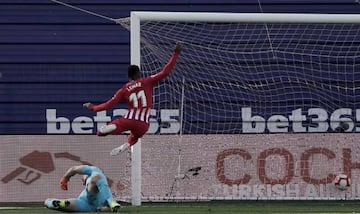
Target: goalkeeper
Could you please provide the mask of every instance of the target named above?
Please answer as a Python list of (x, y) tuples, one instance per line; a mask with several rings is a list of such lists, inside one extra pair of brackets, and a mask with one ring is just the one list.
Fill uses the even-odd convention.
[(128, 68), (128, 76), (130, 81), (117, 91), (113, 97), (108, 101), (98, 105), (95, 105), (89, 102), (83, 104), (84, 107), (95, 112), (106, 110), (113, 107), (120, 102), (126, 102), (128, 105), (128, 112), (124, 117), (116, 119), (101, 127), (97, 132), (97, 136), (105, 136), (109, 134), (119, 134), (130, 129), (130, 135), (128, 139), (128, 142), (112, 150), (110, 154), (112, 155), (116, 155), (133, 145), (149, 130), (149, 118), (152, 105), (153, 95), (153, 87), (161, 80), (168, 76), (173, 68), (180, 53), (182, 48), (182, 43), (177, 42), (171, 58), (164, 68), (159, 72), (148, 77), (141, 78), (141, 73), (139, 67), (136, 65), (130, 65)]
[(97, 212), (101, 211), (108, 212), (117, 212), (120, 208), (120, 204), (115, 201), (112, 195), (109, 187), (107, 181), (106, 177), (103, 173), (98, 167), (85, 165), (80, 165), (69, 168), (60, 181), (60, 186), (62, 190), (68, 190), (68, 183), (71, 177), (77, 174), (83, 175), (82, 180), (85, 187), (84, 189), (77, 198), (65, 199), (46, 199), (44, 203), (47, 208), (60, 211), (73, 212)]

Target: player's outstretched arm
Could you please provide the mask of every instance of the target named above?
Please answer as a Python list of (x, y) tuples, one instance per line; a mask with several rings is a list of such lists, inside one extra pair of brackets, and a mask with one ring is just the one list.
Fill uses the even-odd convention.
[(171, 71), (175, 65), (177, 58), (179, 55), (183, 47), (183, 45), (181, 42), (177, 42), (173, 51), (173, 53), (170, 59), (163, 69), (159, 72), (156, 74), (152, 76), (154, 82), (157, 82), (163, 79), (170, 74)]
[(95, 105), (89, 102), (83, 104), (83, 107), (95, 112), (106, 110), (114, 107), (117, 103), (125, 101), (124, 100), (124, 96), (123, 98), (125, 88), (121, 88), (116, 92), (112, 98), (105, 102), (97, 105)]
[(68, 190), (68, 183), (70, 180), (70, 178), (76, 174), (83, 174), (82, 172), (83, 166), (81, 165), (79, 166), (74, 166), (68, 169), (64, 175), (61, 179), (60, 182), (60, 186), (62, 190)]

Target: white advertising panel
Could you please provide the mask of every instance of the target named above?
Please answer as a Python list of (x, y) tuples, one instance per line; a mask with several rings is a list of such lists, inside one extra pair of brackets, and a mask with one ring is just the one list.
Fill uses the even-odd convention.
[[(353, 133), (343, 133), (321, 134), (274, 134), (242, 135), (185, 135), (181, 137), (172, 135), (146, 135), (142, 141), (142, 197), (150, 200), (175, 198), (194, 199), (206, 198), (211, 199), (337, 199), (360, 199), (360, 147), (358, 141), (358, 135)], [(48, 198), (70, 198), (75, 197), (82, 191), (80, 176), (71, 177), (69, 191), (62, 191), (59, 186), (59, 180), (68, 168), (74, 165), (84, 164), (95, 165), (103, 169), (108, 178), (109, 183), (115, 196), (120, 199), (127, 199), (131, 198), (130, 163), (130, 155), (128, 151), (117, 156), (110, 156), (110, 151), (126, 141), (127, 135), (101, 137), (86, 135), (3, 135), (0, 147), (1, 182), (0, 201), (4, 202), (21, 201), (42, 201)], [(352, 183), (350, 187), (345, 190), (339, 190), (332, 183), (337, 174), (347, 174), (350, 178)]]

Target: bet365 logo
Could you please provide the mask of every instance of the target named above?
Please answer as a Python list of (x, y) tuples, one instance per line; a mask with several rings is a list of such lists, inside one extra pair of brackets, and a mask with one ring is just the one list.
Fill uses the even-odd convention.
[[(113, 117), (119, 117), (124, 115), (127, 113), (127, 109), (114, 109), (112, 112), (112, 116), (107, 115), (107, 112), (105, 111), (96, 112), (96, 115), (92, 117), (80, 116), (74, 118), (70, 118), (63, 116), (58, 116), (57, 109), (46, 109), (47, 129), (47, 134), (67, 134), (71, 133), (80, 134), (90, 134), (95, 133), (95, 129), (97, 129), (111, 121)], [(150, 125), (149, 129), (147, 133), (150, 134), (158, 133), (163, 134), (177, 134), (180, 130), (179, 113), (179, 109), (163, 109), (159, 110), (151, 109), (149, 121)]]

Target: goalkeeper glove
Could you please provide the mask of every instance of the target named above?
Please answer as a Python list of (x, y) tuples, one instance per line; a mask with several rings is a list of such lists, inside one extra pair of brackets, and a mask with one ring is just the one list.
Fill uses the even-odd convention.
[(62, 178), (61, 178), (60, 182), (60, 186), (62, 190), (68, 190), (68, 185), (69, 179), (68, 179), (64, 177)]

